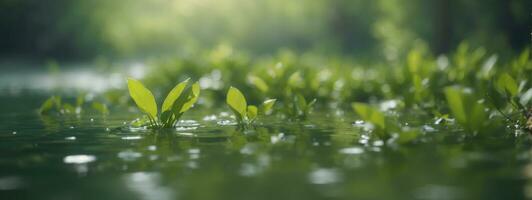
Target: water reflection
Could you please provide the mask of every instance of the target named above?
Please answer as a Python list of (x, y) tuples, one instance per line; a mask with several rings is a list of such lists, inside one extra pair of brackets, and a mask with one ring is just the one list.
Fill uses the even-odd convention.
[(373, 140), (364, 129), (351, 124), (351, 120), (340, 119), (330, 115), (326, 118), (315, 117), (306, 122), (292, 122), (266, 120), (253, 127), (243, 130), (229, 124), (220, 125), (220, 121), (229, 119), (220, 115), (213, 117), (203, 113), (192, 113), (174, 129), (161, 130), (131, 129), (122, 123), (133, 119), (118, 115), (108, 116), (105, 120), (100, 116), (76, 118), (56, 117), (41, 119), (36, 115), (12, 117), (32, 123), (24, 128), (15, 126), (3, 127), (0, 133), (0, 151), (4, 155), (0, 159), (0, 190), (28, 190), (30, 197), (55, 196), (67, 193), (73, 198), (83, 198), (82, 194), (93, 193), (95, 199), (129, 199), (133, 196), (141, 199), (385, 199), (525, 199), (525, 175), (521, 174), (523, 167), (531, 160), (527, 152), (531, 144), (525, 140), (506, 138), (488, 138), (478, 141), (465, 141), (448, 132), (443, 132), (436, 127), (419, 142), (405, 145), (390, 145), (378, 140)]

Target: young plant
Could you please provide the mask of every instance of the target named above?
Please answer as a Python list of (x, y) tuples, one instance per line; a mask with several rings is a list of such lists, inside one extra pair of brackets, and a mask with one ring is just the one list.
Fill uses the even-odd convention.
[(190, 109), (198, 99), (200, 92), (199, 82), (197, 82), (188, 87), (189, 79), (186, 80), (176, 85), (168, 94), (162, 105), (160, 114), (159, 114), (154, 96), (142, 83), (134, 79), (130, 78), (128, 80), (128, 87), (130, 95), (139, 109), (147, 115), (149, 123), (149, 127), (156, 128), (169, 128), (174, 127), (178, 120), (179, 120), (183, 113)]
[(371, 106), (365, 103), (361, 103), (355, 102), (356, 103), (352, 103), (352, 107), (357, 114), (365, 121), (371, 123), (374, 127), (374, 131), (380, 139), (386, 140), (386, 139), (390, 138), (390, 135), (387, 129), (385, 115), (377, 108)]
[[(48, 114), (54, 112), (64, 115), (71, 114), (79, 114), (82, 112), (85, 102), (85, 94), (81, 94), (77, 96), (75, 104), (65, 103), (60, 96), (52, 96), (43, 103), (39, 109), (39, 114)], [(93, 109), (100, 112), (105, 115), (109, 113), (106, 105), (95, 101), (93, 101), (92, 106)], [(98, 108), (94, 107), (94, 105), (98, 105)]]
[[(527, 129), (532, 132), (530, 125), (527, 125), (528, 121), (532, 121), (531, 114), (532, 116), (531, 109), (526, 107), (531, 103), (532, 97), (532, 88), (527, 90), (523, 92), (518, 85), (517, 81), (507, 73), (502, 73), (496, 80), (492, 82), (491, 86), (488, 90), (487, 94), (488, 100), (495, 109), (510, 122), (518, 126), (518, 127)], [(524, 82), (522, 86), (525, 86)], [(523, 89), (526, 87), (522, 87)]]
[(314, 99), (309, 102), (306, 100), (304, 96), (298, 93), (292, 97), (292, 101), (288, 106), (287, 113), (290, 118), (295, 119), (302, 120), (306, 120), (311, 112), (317, 100), (315, 99)]
[(488, 124), (488, 116), (486, 112), (486, 108), (484, 104), (477, 98), (471, 90), (459, 87), (451, 86), (444, 89), (445, 96), (447, 100), (448, 106), (451, 111), (452, 116), (453, 116), (458, 124), (465, 128), (467, 132), (474, 133), (481, 132), (487, 128)]
[(253, 105), (247, 105), (247, 102), (244, 96), (238, 89), (234, 87), (230, 87), (227, 93), (226, 102), (234, 114), (236, 118), (238, 124), (242, 126), (252, 124), (257, 118), (261, 114), (268, 114), (271, 110), (276, 101), (275, 99), (269, 99), (263, 102), (259, 108)]
[(406, 143), (410, 142), (418, 137), (420, 133), (419, 129), (407, 127), (401, 127), (396, 119), (391, 118), (387, 117), (383, 112), (376, 107), (370, 105), (366, 103), (355, 102), (351, 104), (353, 109), (358, 115), (361, 119), (373, 125), (373, 133), (375, 133), (378, 138), (385, 141), (395, 136), (396, 142), (401, 143)]

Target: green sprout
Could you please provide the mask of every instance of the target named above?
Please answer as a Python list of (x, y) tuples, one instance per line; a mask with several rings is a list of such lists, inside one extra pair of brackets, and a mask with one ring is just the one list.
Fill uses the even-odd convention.
[(306, 120), (312, 111), (313, 108), (317, 100), (313, 99), (309, 102), (306, 100), (304, 96), (300, 94), (297, 94), (293, 96), (291, 104), (288, 104), (287, 107), (286, 112), (290, 118), (300, 120)]
[(197, 81), (188, 88), (189, 79), (186, 80), (176, 85), (168, 94), (162, 105), (160, 115), (157, 108), (157, 104), (153, 95), (142, 83), (134, 79), (130, 78), (128, 80), (128, 87), (130, 95), (139, 109), (147, 115), (149, 123), (149, 127), (154, 128), (169, 128), (174, 127), (184, 112), (190, 109), (198, 99), (200, 92), (200, 87)]
[[(39, 114), (46, 114), (57, 113), (63, 115), (80, 115), (83, 110), (85, 103), (85, 94), (81, 94), (76, 97), (76, 103), (74, 104), (69, 103), (65, 103), (60, 96), (52, 96), (45, 101), (43, 103), (39, 109)], [(104, 104), (93, 100), (91, 108), (105, 115), (109, 114), (108, 107)]]
[(260, 114), (268, 114), (271, 110), (276, 101), (275, 99), (269, 99), (263, 102), (259, 109), (257, 106), (251, 105), (247, 105), (246, 99), (242, 93), (238, 89), (234, 87), (230, 87), (227, 93), (226, 102), (234, 114), (236, 118), (238, 124), (242, 126), (247, 125), (254, 123), (257, 118)]

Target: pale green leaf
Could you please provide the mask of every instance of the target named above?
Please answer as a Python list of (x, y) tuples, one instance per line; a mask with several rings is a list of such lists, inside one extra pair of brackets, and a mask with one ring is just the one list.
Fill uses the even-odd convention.
[(449, 107), (453, 115), (458, 122), (463, 124), (467, 122), (467, 117), (464, 105), (462, 96), (463, 96), (462, 92), (463, 92), (461, 88), (455, 87), (446, 87), (444, 91), (448, 104)]
[(298, 71), (294, 73), (288, 78), (288, 85), (294, 88), (300, 88), (304, 87), (304, 82), (302, 76), (301, 78), (301, 73)]
[(251, 105), (247, 107), (247, 116), (249, 120), (254, 121), (258, 114), (258, 108), (255, 106)]
[(226, 102), (232, 110), (233, 109), (236, 113), (234, 114), (239, 114), (240, 116), (241, 117), (246, 115), (247, 104), (246, 100), (244, 96), (237, 88), (231, 87), (230, 87), (227, 94)]
[(109, 111), (106, 105), (102, 103), (97, 102), (93, 102), (92, 104), (92, 108), (95, 110), (96, 110), (104, 115), (110, 114), (109, 113)]
[(190, 109), (197, 101), (199, 97), (200, 93), (200, 87), (199, 82), (195, 82), (191, 87), (191, 91), (187, 100), (183, 105), (181, 108), (180, 113), (183, 113)]
[(186, 79), (186, 80), (176, 85), (168, 94), (162, 105), (161, 113), (171, 110), (172, 107), (176, 101), (180, 96), (185, 88), (188, 84), (189, 79)]
[(268, 114), (272, 109), (276, 101), (276, 99), (269, 99), (265, 101), (264, 101), (261, 106), (261, 112), (265, 114)]
[(53, 97), (48, 98), (41, 106), (39, 110), (40, 114), (48, 112), (55, 106), (57, 107), (57, 100), (56, 96), (51, 96)]
[(147, 114), (154, 120), (157, 116), (157, 105), (154, 97), (150, 90), (149, 90), (140, 82), (134, 79), (130, 78), (128, 78), (128, 87), (130, 95), (134, 101), (141, 111), (146, 113)]
[(512, 96), (516, 96), (518, 92), (518, 85), (516, 81), (510, 75), (506, 73), (504, 73), (497, 79), (497, 83), (496, 84), (498, 89), (505, 92), (509, 92), (507, 93)]
[(262, 92), (266, 92), (270, 89), (269, 88), (265, 81), (262, 79), (256, 76), (252, 76), (252, 75), (248, 77), (249, 84), (250, 83)]
[(384, 114), (377, 109), (370, 106), (370, 105), (363, 103), (353, 103), (352, 106), (355, 111), (362, 119), (371, 123), (380, 128), (385, 129), (386, 126), (385, 122), (385, 118)]
[(296, 102), (298, 107), (300, 111), (302, 111), (306, 110), (307, 106), (307, 103), (305, 99), (301, 94), (297, 94), (295, 98), (296, 98)]

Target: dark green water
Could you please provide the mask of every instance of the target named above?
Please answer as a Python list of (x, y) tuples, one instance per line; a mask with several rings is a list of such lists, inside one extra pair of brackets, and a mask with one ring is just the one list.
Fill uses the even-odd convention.
[(158, 131), (128, 129), (123, 123), (132, 120), (136, 115), (116, 111), (107, 116), (83, 114), (78, 117), (40, 116), (34, 111), (45, 97), (22, 93), (0, 97), (2, 108), (0, 116), (0, 199), (226, 199), (230, 200), (245, 199), (520, 199), (526, 199), (526, 190), (528, 179), (525, 174), (525, 168), (530, 159), (528, 138), (503, 136), (474, 139), (463, 139), (459, 131), (440, 130), (436, 127), (427, 127), (421, 140), (413, 144), (403, 145), (385, 145), (380, 142), (368, 141), (364, 131), (352, 124), (356, 119), (348, 111), (341, 115), (316, 112), (307, 122), (292, 122), (276, 118), (265, 119), (254, 129), (242, 131), (231, 125), (219, 125), (226, 117), (222, 113), (224, 107), (214, 112), (200, 107), (182, 117), (185, 121), (177, 129)]

